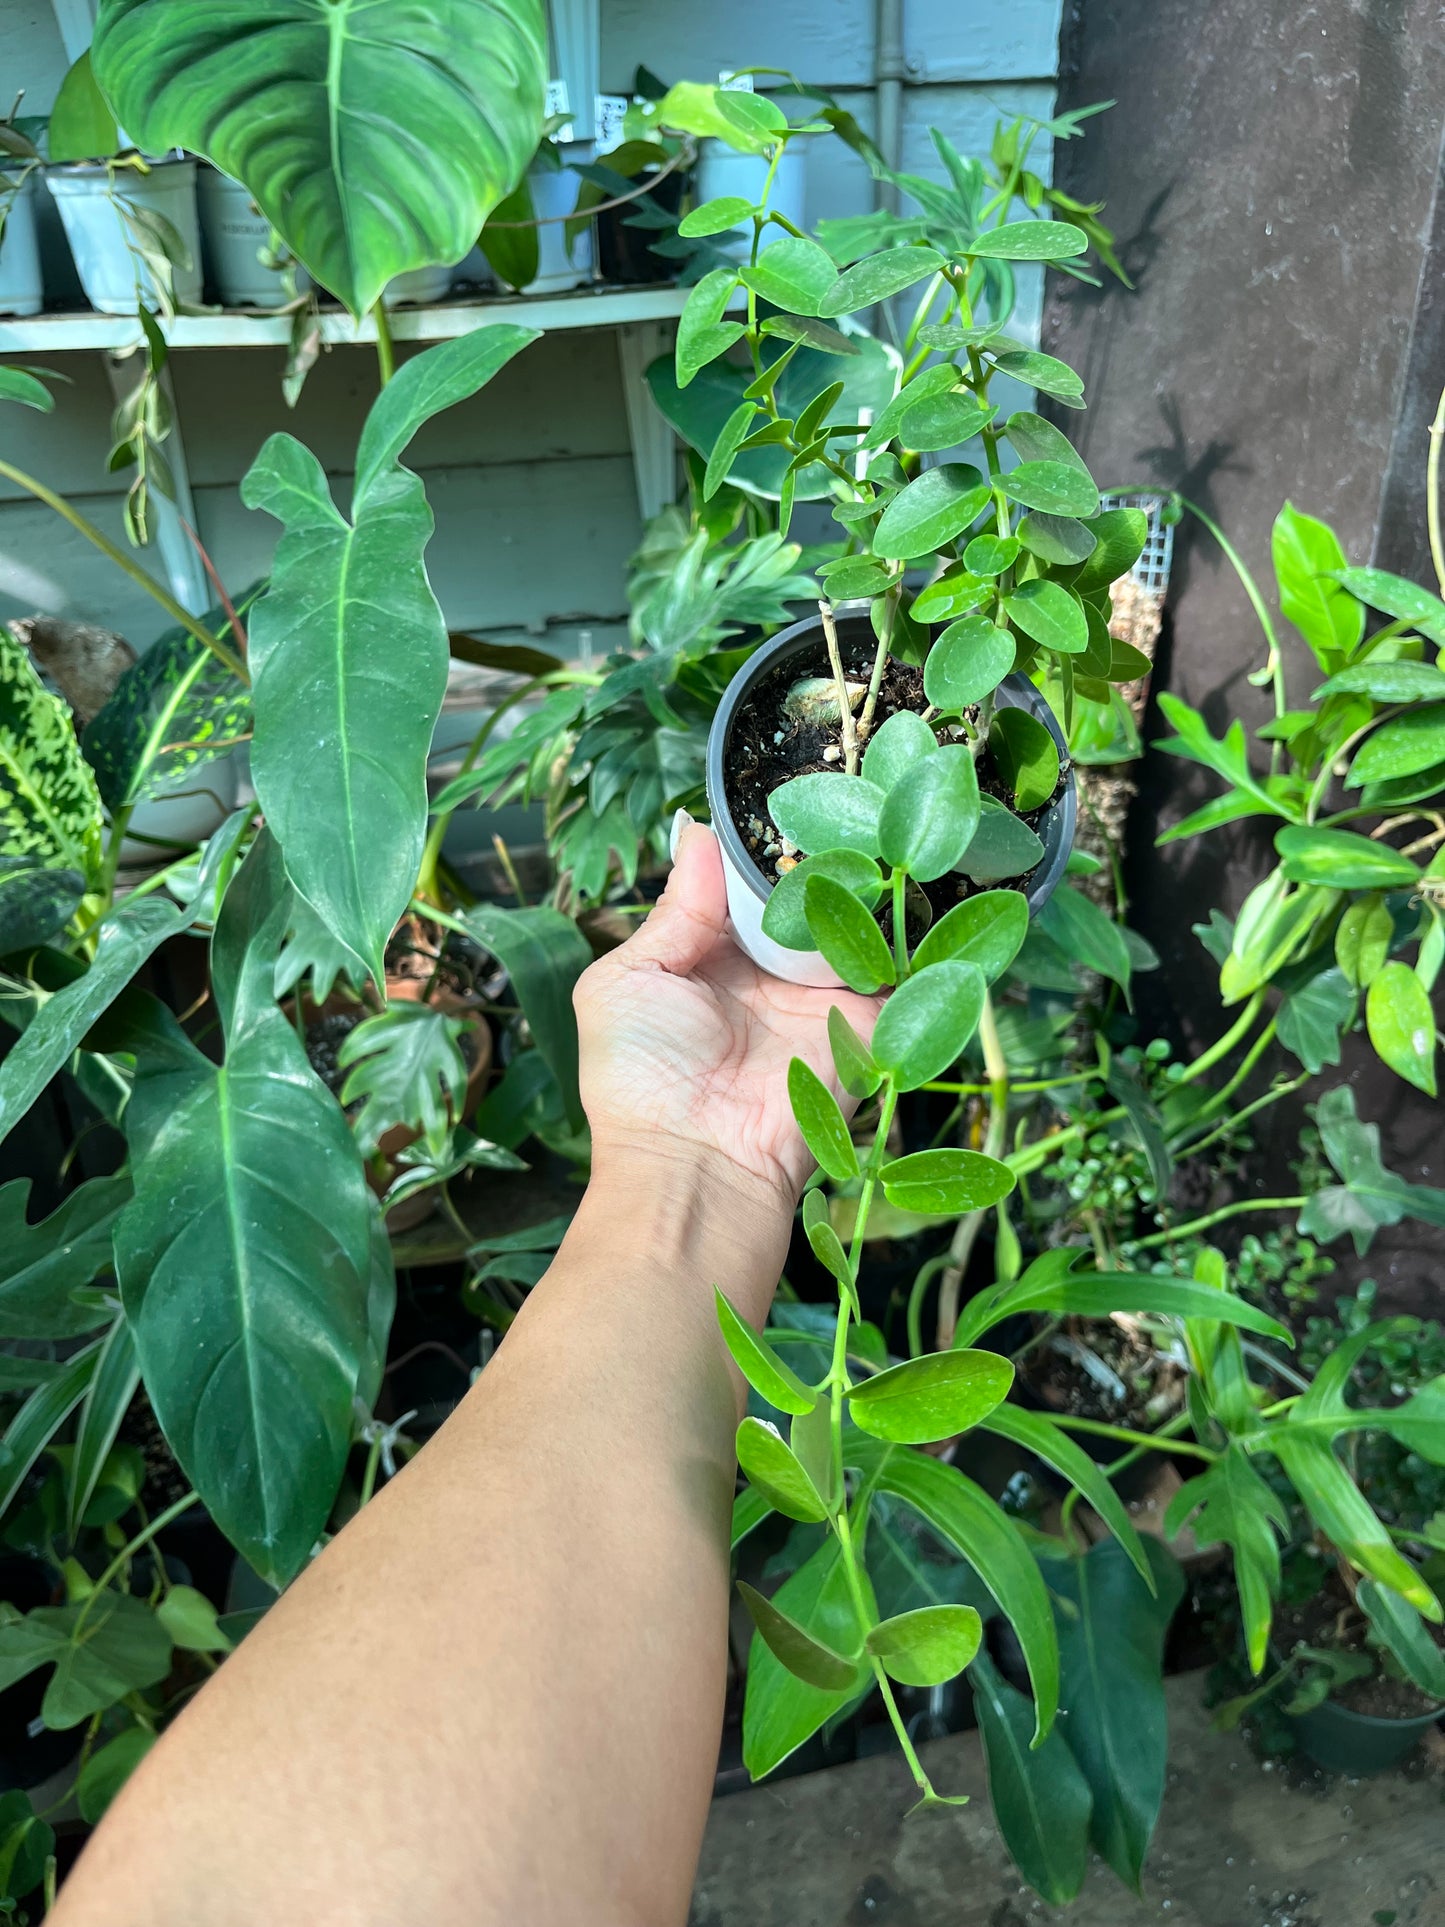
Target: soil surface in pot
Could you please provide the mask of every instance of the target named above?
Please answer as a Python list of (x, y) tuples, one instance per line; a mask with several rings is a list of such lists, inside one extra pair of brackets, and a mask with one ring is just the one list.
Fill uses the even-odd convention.
[[(1367, 1626), (1363, 1613), (1350, 1600), (1338, 1575), (1332, 1571), (1319, 1591), (1300, 1604), (1280, 1609), (1275, 1619), (1272, 1642), (1283, 1655), (1298, 1642), (1328, 1650), (1365, 1654), (1379, 1661), (1365, 1638)], [(1332, 1702), (1359, 1714), (1381, 1719), (1410, 1720), (1445, 1708), (1421, 1692), (1412, 1682), (1377, 1671), (1373, 1674), (1343, 1683), (1329, 1695)], [(1445, 1631), (1426, 1622), (1426, 1629), (1437, 1644), (1445, 1645)]]
[[(783, 706), (790, 689), (799, 679), (831, 675), (826, 646), (820, 639), (815, 652), (792, 655), (760, 679), (736, 712), (729, 740), (724, 775), (728, 802), (741, 839), (765, 879), (772, 882), (796, 860), (777, 832), (768, 810), (768, 795), (790, 779), (813, 772), (842, 772), (841, 724), (800, 719), (786, 713)], [(885, 670), (873, 725), (875, 730), (895, 712), (906, 709), (922, 714), (926, 707), (922, 668), (893, 660)], [(935, 919), (958, 901), (987, 887), (1026, 888), (1033, 872), (1003, 884), (978, 885), (955, 873), (922, 886)], [(848, 681), (868, 683), (877, 646), (869, 639), (851, 644), (840, 636), (842, 661)], [(1009, 805), (1009, 790), (985, 750), (977, 765), (980, 791)], [(1037, 832), (1053, 799), (1020, 819)], [(877, 913), (886, 930), (889, 918), (886, 902)], [(1068, 779), (1062, 773), (1056, 796)]]
[[(1130, 1323), (1114, 1319), (1074, 1320), (1018, 1358), (1018, 1374), (1029, 1392), (1047, 1411), (1149, 1431), (1179, 1410), (1185, 1392), (1183, 1368), (1153, 1347), (1146, 1334)], [(1107, 1440), (1080, 1435), (1079, 1441), (1088, 1449), (1109, 1444)]]

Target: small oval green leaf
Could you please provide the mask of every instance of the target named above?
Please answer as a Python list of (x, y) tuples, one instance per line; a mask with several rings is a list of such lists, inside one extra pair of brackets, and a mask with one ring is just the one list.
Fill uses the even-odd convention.
[(845, 1658), (817, 1640), (763, 1595), (745, 1582), (738, 1581), (738, 1587), (759, 1634), (772, 1653), (789, 1672), (807, 1684), (825, 1691), (851, 1690), (861, 1671), (856, 1662)]
[(921, 882), (931, 881), (957, 868), (978, 826), (980, 808), (977, 776), (970, 747), (962, 743), (942, 746), (912, 765), (889, 791), (879, 817), (879, 850), (885, 861)]
[(882, 1074), (869, 1049), (840, 1010), (834, 1005), (829, 1011), (827, 1022), (829, 1039), (841, 1087), (860, 1101), (872, 1096), (882, 1082)]
[(915, 763), (934, 752), (938, 745), (932, 730), (914, 710), (898, 710), (886, 719), (870, 738), (864, 753), (862, 767), (863, 775), (885, 792), (889, 791)]
[(901, 1208), (927, 1214), (961, 1214), (990, 1207), (1012, 1192), (1016, 1180), (1008, 1165), (982, 1153), (948, 1146), (906, 1155), (883, 1166), (882, 1176), (886, 1197)]
[(936, 1077), (955, 1062), (976, 1030), (982, 1010), (985, 988), (982, 974), (973, 964), (949, 960), (914, 974), (888, 998), (876, 1024), (872, 1042), (872, 1055), (901, 1091), (914, 1089)]
[(1030, 812), (1048, 802), (1057, 788), (1061, 766), (1058, 748), (1050, 729), (1026, 709), (1011, 707), (997, 710), (989, 731), (989, 750), (999, 774), (1008, 785), (1018, 811)]
[(785, 1516), (804, 1523), (817, 1523), (827, 1517), (827, 1509), (816, 1486), (776, 1427), (765, 1421), (749, 1416), (740, 1423), (736, 1437), (736, 1452), (739, 1466), (753, 1487)]
[(981, 1644), (982, 1622), (979, 1613), (972, 1607), (950, 1604), (918, 1608), (885, 1621), (871, 1629), (864, 1644), (868, 1652), (881, 1660), (890, 1677), (903, 1684), (925, 1687), (940, 1685), (955, 1677), (973, 1660)]
[(856, 1152), (837, 1101), (814, 1071), (801, 1058), (793, 1057), (788, 1070), (788, 1092), (794, 1115), (808, 1148), (818, 1165), (833, 1179), (841, 1181), (858, 1175), (859, 1169)]
[(956, 1350), (912, 1359), (859, 1383), (848, 1395), (849, 1412), (858, 1427), (872, 1436), (903, 1444), (926, 1444), (952, 1437), (979, 1423), (1006, 1397), (1015, 1376), (1012, 1363), (995, 1352)]
[(1035, 580), (1022, 585), (1005, 599), (1005, 612), (1020, 631), (1046, 648), (1064, 654), (1081, 653), (1089, 643), (1088, 626), (1082, 603), (1075, 594), (1054, 581)]
[(838, 849), (854, 850), (873, 857), (878, 855), (878, 822), (884, 799), (884, 791), (864, 777), (817, 771), (794, 778), (769, 794), (769, 813), (780, 832), (800, 849), (811, 854)]
[(868, 995), (895, 981), (895, 968), (889, 947), (870, 911), (845, 886), (826, 874), (814, 874), (807, 882), (804, 893), (805, 920), (814, 946), (848, 987), (859, 994)]
[(1405, 1080), (1433, 1097), (1436, 1093), (1435, 1055), (1437, 1034), (1429, 996), (1416, 973), (1400, 961), (1387, 962), (1370, 983), (1366, 1000), (1366, 1023), (1371, 1042), (1383, 1062)]
[(967, 463), (947, 463), (925, 471), (899, 491), (888, 504), (880, 519), (872, 541), (875, 555), (906, 560), (935, 551), (969, 526), (992, 497), (978, 469)]
[(941, 711), (955, 714), (992, 692), (1013, 669), (1016, 651), (1013, 636), (983, 615), (970, 615), (951, 623), (936, 640), (924, 663), (924, 687), (928, 701)]
[(881, 872), (873, 859), (853, 850), (825, 850), (800, 862), (777, 881), (765, 904), (762, 923), (764, 934), (787, 948), (807, 952), (815, 947), (805, 916), (804, 894), (808, 878), (817, 874), (833, 878), (870, 909), (877, 900), (882, 888)]
[(812, 1409), (818, 1397), (755, 1330), (741, 1318), (721, 1292), (714, 1286), (716, 1310), (720, 1328), (729, 1351), (748, 1384), (771, 1405), (792, 1415), (802, 1414)]

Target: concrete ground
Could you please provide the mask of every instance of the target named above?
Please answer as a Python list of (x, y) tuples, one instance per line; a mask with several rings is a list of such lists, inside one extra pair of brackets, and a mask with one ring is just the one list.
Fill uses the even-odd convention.
[(690, 1927), (1027, 1927), (1050, 1920), (1085, 1927), (1440, 1927), (1445, 1919), (1445, 1780), (1437, 1764), (1418, 1755), (1408, 1770), (1358, 1782), (1260, 1766), (1238, 1735), (1213, 1733), (1201, 1703), (1199, 1674), (1169, 1681), (1171, 1746), (1169, 1784), (1140, 1899), (1127, 1892), (1101, 1863), (1092, 1869), (1081, 1897), (1066, 1911), (1048, 1908), (1017, 1878), (993, 1824), (978, 1736), (962, 1733), (921, 1749), (939, 1791), (972, 1795), (968, 1807), (903, 1817), (915, 1794), (900, 1757), (886, 1755), (717, 1800), (712, 1807), (694, 1898)]

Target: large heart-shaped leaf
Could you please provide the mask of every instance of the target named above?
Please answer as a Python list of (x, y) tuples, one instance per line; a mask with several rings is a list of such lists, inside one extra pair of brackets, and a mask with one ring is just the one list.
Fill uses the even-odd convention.
[(270, 590), (253, 611), (250, 655), (255, 713), (252, 773), (266, 819), (281, 843), (289, 876), (331, 929), (382, 981), (384, 943), (409, 902), (420, 864), (427, 820), (426, 760), (445, 688), (449, 655), (446, 628), (422, 561), (433, 523), (422, 482), (396, 461), (423, 421), (478, 389), (536, 337), (536, 331), (504, 323), (437, 346), (404, 365), (374, 405), (359, 443), (352, 522), (336, 509), (321, 463), (289, 434), (270, 436), (241, 486), (246, 506), (265, 509), (284, 524)]
[(536, 148), (542, 129), (547, 68), (545, 21), (539, 0), (432, 0), (425, 6), (363, 0), (102, 0), (92, 48), (96, 76), (128, 133), (150, 153), (184, 146), (242, 182), (301, 263), (357, 315), (370, 308), (391, 276), (409, 270), (462, 259), (494, 206), (514, 187)]
[(127, 1118), (137, 1191), (116, 1232), (116, 1270), (147, 1388), (168, 1442), (219, 1525), (265, 1578), (282, 1585), (297, 1572), (326, 1522), (351, 1436), (352, 1404), (368, 1349), (368, 1299), (372, 1281), (371, 1209), (361, 1158), (340, 1110), (316, 1076), (272, 992), (275, 955), (288, 921), (291, 894), (274, 840), (267, 834), (257, 844), (228, 890), (212, 946), (212, 985), (226, 1040), (225, 1063), (214, 1065), (177, 1033), (170, 1049), (142, 1059)]
[(45, 941), (68, 920), (84, 891), (99, 875), (101, 850), (101, 808), (93, 776), (82, 757), (66, 704), (45, 691), (27, 649), (0, 623), (0, 953)]

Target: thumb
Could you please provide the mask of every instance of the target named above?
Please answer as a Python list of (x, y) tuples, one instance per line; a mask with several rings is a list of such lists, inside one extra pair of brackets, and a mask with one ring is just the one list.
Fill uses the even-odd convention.
[(674, 866), (664, 893), (640, 929), (617, 954), (624, 962), (656, 965), (671, 974), (685, 975), (694, 970), (725, 932), (727, 913), (726, 886), (719, 847), (712, 829), (693, 821), (680, 811), (674, 826)]

